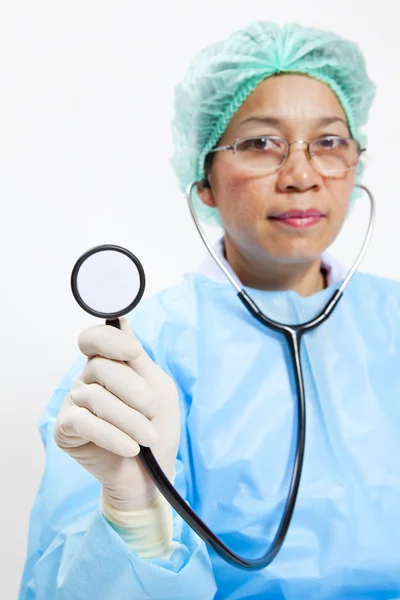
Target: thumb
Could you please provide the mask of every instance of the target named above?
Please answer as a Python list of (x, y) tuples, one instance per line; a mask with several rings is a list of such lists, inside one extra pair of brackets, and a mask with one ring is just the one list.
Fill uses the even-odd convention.
[[(127, 364), (139, 375), (145, 379), (148, 380), (155, 376), (155, 374), (159, 372), (159, 368), (156, 364), (145, 351), (140, 344), (140, 350), (137, 355), (134, 359), (128, 361)], [(128, 320), (125, 317), (119, 318), (121, 330), (137, 339), (132, 330)]]
[(142, 351), (141, 343), (137, 339), (129, 328), (129, 333), (120, 330), (116, 328), (104, 325), (94, 325), (81, 332), (78, 339), (78, 344), (80, 351), (89, 358), (99, 355), (112, 360), (125, 361), (129, 361), (139, 356)]

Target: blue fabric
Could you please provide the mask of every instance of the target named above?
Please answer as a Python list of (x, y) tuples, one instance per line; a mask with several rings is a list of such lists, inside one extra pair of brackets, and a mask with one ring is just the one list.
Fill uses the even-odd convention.
[[(141, 561), (99, 513), (99, 486), (83, 469), (56, 447), (52, 437), (52, 426), (62, 399), (84, 364), (82, 358), (68, 373), (48, 405), (40, 425), (46, 452), (46, 470), (32, 513), (27, 560), (19, 600), (138, 600), (146, 598), (169, 600), (352, 600), (400, 600), (400, 283), (357, 273), (328, 321), (303, 337), (302, 356), (308, 414), (304, 471), (294, 517), (283, 547), (275, 561), (263, 571), (249, 572), (227, 565), (175, 515), (174, 539), (182, 544), (169, 560)], [(252, 558), (262, 555), (273, 538), (286, 498), (294, 451), (294, 379), (286, 346), (279, 334), (266, 329), (247, 313), (229, 284), (216, 283), (199, 274), (189, 274), (182, 283), (144, 302), (129, 315), (133, 328), (153, 358), (174, 378), (180, 388), (182, 431), (178, 465), (177, 486), (205, 522), (235, 551)], [(316, 315), (333, 292), (331, 287), (307, 299), (294, 292), (267, 292), (247, 290), (267, 314), (284, 322), (303, 322)]]

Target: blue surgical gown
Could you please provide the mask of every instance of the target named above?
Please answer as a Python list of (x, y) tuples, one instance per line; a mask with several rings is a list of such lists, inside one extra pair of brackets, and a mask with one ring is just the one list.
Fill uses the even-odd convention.
[[(287, 538), (275, 561), (262, 571), (250, 572), (228, 565), (199, 539), (180, 517), (174, 514), (174, 540), (180, 544), (169, 559), (141, 560), (108, 524), (99, 511), (99, 484), (53, 442), (53, 426), (61, 403), (85, 363), (81, 356), (59, 384), (41, 419), (40, 430), (46, 453), (45, 471), (31, 516), (27, 558), (19, 600), (303, 600), (358, 599), (391, 600), (400, 598), (400, 283), (356, 272), (336, 310), (323, 325), (303, 337), (302, 354), (307, 409), (307, 431), (304, 467), (297, 503)], [(275, 533), (286, 500), (294, 455), (296, 418), (294, 377), (288, 349), (281, 335), (263, 327), (243, 307), (230, 284), (216, 282), (198, 273), (185, 274), (182, 282), (141, 303), (128, 317), (135, 332), (152, 358), (177, 382), (181, 405), (181, 436), (175, 486), (204, 521), (234, 551), (252, 559), (265, 553)], [(310, 297), (301, 297), (295, 292), (270, 292), (246, 289), (267, 315), (286, 323), (306, 322), (321, 310), (334, 290), (332, 286)]]

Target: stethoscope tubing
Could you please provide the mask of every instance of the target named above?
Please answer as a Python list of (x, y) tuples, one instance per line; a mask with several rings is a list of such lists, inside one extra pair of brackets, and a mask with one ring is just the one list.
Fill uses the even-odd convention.
[[(235, 553), (218, 538), (196, 514), (175, 489), (158, 464), (150, 448), (140, 446), (139, 459), (148, 474), (161, 493), (175, 510), (198, 535), (206, 543), (225, 561), (237, 567), (248, 570), (261, 570), (272, 562), (280, 550), (288, 531), (293, 514), (299, 489), (304, 459), (306, 432), (306, 409), (304, 385), (300, 353), (301, 340), (304, 334), (322, 324), (332, 313), (342, 296), (344, 291), (365, 255), (371, 238), (375, 217), (375, 202), (372, 194), (366, 186), (359, 185), (368, 195), (371, 206), (370, 219), (366, 235), (361, 250), (340, 287), (336, 290), (319, 315), (305, 323), (296, 325), (282, 324), (271, 319), (264, 314), (222, 262), (203, 232), (193, 206), (192, 192), (196, 182), (187, 187), (186, 195), (190, 211), (199, 234), (210, 254), (237, 291), (238, 297), (252, 316), (265, 326), (283, 334), (288, 343), (294, 369), (297, 395), (297, 431), (295, 456), (287, 499), (276, 534), (266, 553), (258, 559), (247, 559)], [(107, 320), (107, 324), (119, 327), (119, 319)]]

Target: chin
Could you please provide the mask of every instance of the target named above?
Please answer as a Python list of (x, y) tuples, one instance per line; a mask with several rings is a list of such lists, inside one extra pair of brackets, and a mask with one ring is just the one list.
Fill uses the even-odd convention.
[(284, 264), (303, 264), (310, 263), (320, 258), (326, 247), (314, 246), (308, 247), (304, 246), (301, 248), (282, 248), (266, 249), (269, 255), (275, 261)]
[(318, 235), (309, 235), (285, 236), (285, 235), (269, 237), (268, 234), (259, 239), (259, 244), (263, 249), (273, 260), (284, 263), (298, 262), (302, 263), (311, 262), (319, 258), (324, 251), (330, 246), (334, 239), (327, 235), (323, 235), (321, 231)]

